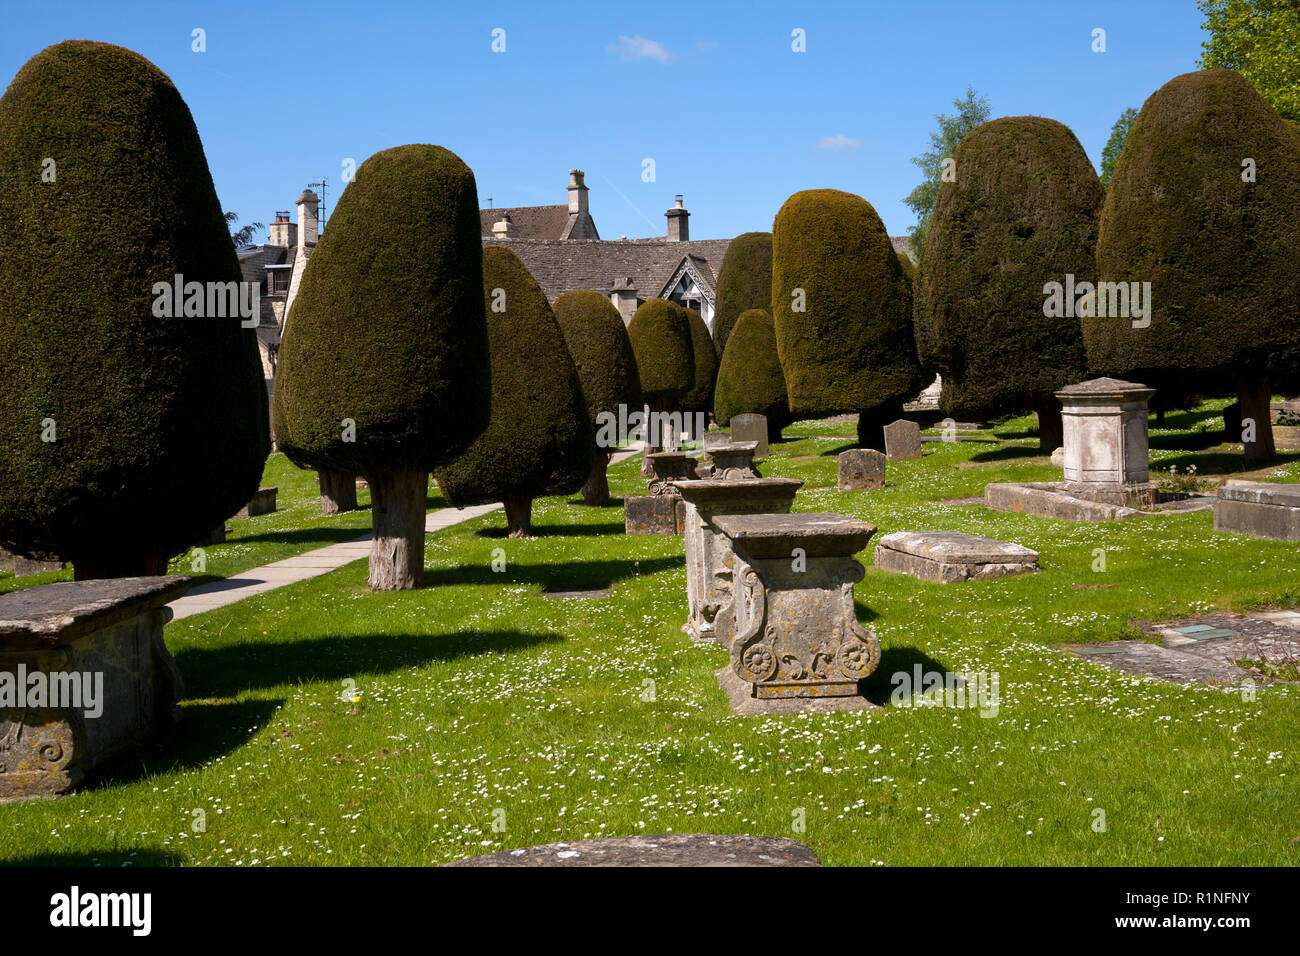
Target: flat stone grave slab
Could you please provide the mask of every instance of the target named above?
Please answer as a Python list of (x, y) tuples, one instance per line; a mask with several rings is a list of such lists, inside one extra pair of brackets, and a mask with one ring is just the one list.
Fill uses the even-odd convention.
[[(1300, 659), (1300, 613), (1291, 610), (1239, 614), (1221, 612), (1181, 621), (1143, 623), (1141, 628), (1161, 643), (1122, 641), (1074, 646), (1066, 649), (1079, 656), (1094, 659), (1115, 670), (1181, 683), (1197, 683), (1217, 685), (1237, 685), (1249, 680), (1258, 685), (1278, 681), (1277, 668)], [(1252, 662), (1244, 668), (1241, 661)]]
[(850, 449), (838, 454), (837, 491), (873, 490), (883, 488), (885, 481), (886, 455), (874, 449)]
[(611, 593), (608, 587), (581, 588), (565, 589), (557, 588), (553, 589), (548, 586), (543, 589), (542, 597), (553, 599), (602, 599), (608, 597)]
[(985, 580), (1038, 570), (1038, 553), (1018, 544), (962, 533), (946, 531), (904, 532), (892, 533), (881, 538), (875, 550), (875, 566), (886, 571), (907, 574), (922, 580), (946, 584), (969, 580)]
[(884, 427), (884, 438), (887, 460), (894, 461), (911, 459), (921, 457), (923, 453), (919, 424), (905, 419), (900, 419)]
[(1257, 537), (1285, 540), (1300, 540), (1300, 484), (1287, 484), (1233, 481), (1220, 486), (1213, 504), (1215, 530), (1247, 534)]
[(1208, 496), (1190, 495), (1161, 495), (1158, 503), (1149, 509), (1140, 510), (1120, 504), (1081, 497), (1063, 482), (995, 482), (985, 486), (984, 503), (989, 509), (1073, 521), (1116, 521), (1142, 516), (1205, 510), (1213, 508), (1214, 500)]
[(765, 415), (754, 413), (744, 413), (732, 417), (729, 424), (732, 443), (754, 442), (757, 446), (753, 457), (760, 458), (766, 457), (769, 451), (768, 440), (768, 423)]
[(191, 579), (181, 576), (158, 576), (54, 583), (0, 595), (0, 802), (56, 796), (71, 789), (118, 758), (140, 750), (169, 733), (181, 716), (177, 704), (183, 693), (180, 675), (162, 639), (163, 626), (173, 616), (166, 604), (188, 591)]
[(610, 838), (551, 844), (497, 852), (444, 864), (452, 867), (820, 867), (822, 861), (804, 844), (789, 838), (760, 836), (699, 834), (667, 834), (663, 835)]

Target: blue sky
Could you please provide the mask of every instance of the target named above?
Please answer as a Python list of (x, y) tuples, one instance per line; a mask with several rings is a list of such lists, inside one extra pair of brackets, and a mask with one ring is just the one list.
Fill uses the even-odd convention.
[[(603, 238), (661, 235), (675, 193), (684, 193), (694, 239), (768, 229), (784, 198), (799, 189), (829, 187), (855, 192), (873, 203), (892, 235), (907, 232), (914, 218), (901, 201), (920, 179), (910, 159), (926, 149), (934, 119), (971, 85), (989, 100), (993, 116), (1033, 114), (1055, 118), (1072, 128), (1096, 165), (1115, 118), (1177, 74), (1195, 69), (1203, 36), (1195, 0), (920, 2), (529, 2), (102, 3), (45, 1), (8, 7), (0, 40), (0, 71), (6, 85), (25, 60), (47, 45), (75, 37), (113, 42), (142, 53), (172, 77), (194, 114), (221, 203), (245, 220), (268, 222), (310, 182), (328, 177), (327, 215), (338, 196), (345, 161), (408, 142), (439, 143), (460, 155), (475, 172), (482, 206), (564, 203), (568, 168), (584, 168), (594, 217)], [(792, 30), (806, 31), (806, 53), (792, 52)], [(206, 30), (206, 53), (192, 52), (194, 28)], [(1106, 53), (1092, 52), (1095, 28), (1106, 30)], [(505, 53), (492, 52), (493, 29), (505, 30)], [(655, 160), (655, 182), (642, 181), (643, 160)]]

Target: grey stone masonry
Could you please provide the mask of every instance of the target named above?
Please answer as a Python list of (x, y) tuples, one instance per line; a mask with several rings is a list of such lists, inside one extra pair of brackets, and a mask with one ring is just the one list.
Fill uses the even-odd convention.
[(919, 579), (945, 584), (969, 580), (983, 580), (1038, 570), (1038, 554), (1018, 544), (951, 531), (924, 531), (920, 532), (897, 532), (881, 537), (875, 551), (875, 566), (886, 571), (908, 574)]
[(757, 450), (757, 441), (706, 445), (704, 450), (711, 462), (709, 477), (730, 481), (762, 477), (753, 463)]
[(842, 697), (865, 705), (859, 694), (859, 681), (873, 672), (881, 660), (879, 639), (856, 620), (853, 587), (866, 571), (852, 556), (865, 548), (876, 526), (836, 513), (718, 516), (713, 522), (730, 540), (734, 553), (736, 634), (730, 644), (730, 672), (749, 686), (751, 699), (785, 702)]
[(884, 439), (888, 461), (896, 461), (922, 457), (923, 451), (919, 424), (905, 419), (900, 419), (884, 427)]
[(766, 416), (758, 413), (744, 413), (732, 417), (729, 424), (732, 443), (752, 442), (756, 443), (755, 458), (761, 458), (766, 457), (769, 451), (768, 440), (768, 424)]
[(850, 449), (838, 454), (837, 490), (842, 491), (871, 490), (883, 488), (885, 483), (886, 455), (874, 449)]
[(1300, 484), (1250, 483), (1233, 481), (1220, 487), (1213, 505), (1213, 526), (1215, 530), (1242, 533), (1259, 537), (1286, 540), (1300, 540)]
[(1140, 509), (1153, 507), (1159, 502), (1155, 485), (1149, 481), (1148, 401), (1155, 391), (1140, 384), (1109, 378), (1099, 378), (1068, 386), (1055, 393), (1062, 404), (1064, 442), (1064, 478), (1067, 491), (1080, 497), (1105, 503)]
[(696, 640), (712, 639), (727, 647), (735, 633), (735, 619), (733, 575), (734, 554), (729, 540), (716, 526), (714, 519), (721, 515), (789, 513), (798, 489), (804, 484), (799, 479), (767, 479), (727, 480), (712, 479), (678, 482), (677, 487), (686, 505), (685, 546), (689, 613), (683, 631)]
[(544, 845), (497, 852), (445, 864), (451, 867), (817, 867), (823, 865), (815, 853), (804, 844), (789, 838), (761, 836), (698, 834), (668, 834), (662, 835), (607, 838)]
[(169, 733), (179, 719), (178, 701), (184, 693), (178, 669), (163, 643), (163, 627), (173, 614), (165, 605), (189, 589), (189, 577), (159, 576), (56, 583), (0, 595), (0, 801), (56, 796), (71, 789), (116, 758), (141, 749)]

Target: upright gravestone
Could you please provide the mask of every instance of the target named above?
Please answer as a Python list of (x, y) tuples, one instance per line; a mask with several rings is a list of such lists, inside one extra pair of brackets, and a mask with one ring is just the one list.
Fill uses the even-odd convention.
[(1062, 404), (1065, 490), (1069, 493), (1088, 500), (1138, 509), (1155, 507), (1159, 499), (1155, 485), (1149, 480), (1148, 401), (1155, 391), (1140, 384), (1108, 378), (1099, 378), (1068, 386), (1055, 393)]
[(768, 440), (768, 424), (766, 415), (754, 413), (745, 413), (731, 417), (730, 423), (731, 443), (756, 442), (755, 458), (767, 457), (769, 451)]
[(871, 490), (883, 488), (885, 479), (886, 455), (874, 449), (850, 449), (838, 455), (838, 471), (837, 490), (842, 491)]
[(888, 461), (897, 461), (922, 457), (923, 452), (919, 424), (905, 419), (900, 419), (884, 427), (884, 440)]

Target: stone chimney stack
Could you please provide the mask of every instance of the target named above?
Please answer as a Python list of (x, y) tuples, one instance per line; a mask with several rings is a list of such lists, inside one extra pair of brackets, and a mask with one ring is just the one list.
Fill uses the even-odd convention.
[(570, 169), (570, 181), (568, 187), (568, 210), (570, 214), (578, 213), (584, 215), (588, 213), (588, 189), (584, 183), (584, 171), (576, 169)]
[(513, 238), (517, 236), (517, 230), (507, 213), (503, 213), (501, 219), (494, 224), (492, 231), (493, 237), (498, 239), (507, 238)]
[(299, 248), (301, 252), (304, 247), (313, 245), (319, 240), (319, 224), (318, 215), (319, 197), (308, 187), (298, 198), (297, 203)]
[(297, 245), (297, 226), (291, 222), (289, 211), (276, 211), (275, 220), (269, 228), (268, 244), (273, 246), (290, 247)]
[(633, 279), (629, 277), (618, 277), (611, 282), (610, 300), (617, 308), (626, 326), (629, 324), (637, 308), (637, 293)]
[(689, 212), (684, 208), (682, 195), (678, 194), (675, 198), (675, 206), (666, 212), (667, 222), (667, 237), (669, 241), (689, 241), (689, 228), (688, 224)]

